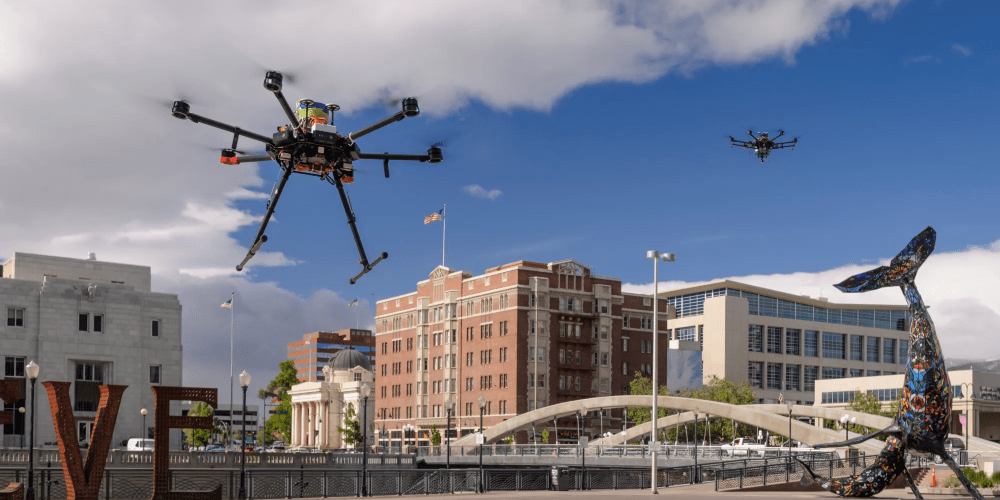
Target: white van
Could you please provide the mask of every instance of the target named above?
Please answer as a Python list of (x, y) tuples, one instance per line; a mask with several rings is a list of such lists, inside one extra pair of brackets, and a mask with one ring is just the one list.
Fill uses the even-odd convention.
[(147, 450), (152, 451), (154, 444), (154, 439), (130, 438), (127, 442), (127, 451), (138, 451)]

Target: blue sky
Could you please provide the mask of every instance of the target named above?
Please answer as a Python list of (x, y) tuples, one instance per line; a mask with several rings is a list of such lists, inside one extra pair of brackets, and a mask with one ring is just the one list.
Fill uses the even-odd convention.
[[(0, 117), (9, 179), (0, 188), (1, 256), (23, 251), (151, 265), (155, 290), (178, 294), (184, 306), (185, 380), (223, 387), (229, 382), (217, 359), (228, 348), (229, 312), (217, 306), (236, 291), (237, 372), (247, 367), (262, 384), (271, 378), (287, 344), (316, 329), (332, 330), (373, 323), (372, 301), (409, 292), (441, 262), (441, 224), (422, 225), (423, 218), (447, 204), (447, 266), (474, 272), (521, 259), (546, 262), (572, 258), (641, 292), (653, 288), (647, 249), (675, 252), (678, 262), (661, 266), (662, 288), (726, 277), (838, 301), (902, 302), (897, 292), (845, 297), (829, 285), (892, 256), (928, 224), (939, 230), (937, 251), (917, 282), (932, 303), (946, 350), (963, 357), (1000, 357), (981, 348), (981, 339), (1000, 329), (1000, 301), (993, 284), (1000, 272), (996, 153), (1000, 52), (994, 26), (1000, 6), (994, 2), (861, 0), (610, 2), (442, 2), (273, 5), (247, 1), (239, 11), (215, 5), (70, 7), (53, 4), (9, 5), (0, 26), (1, 61), (12, 68), (0, 77)], [(279, 174), (277, 165), (221, 166), (208, 148), (228, 146), (229, 134), (171, 118), (164, 104), (181, 96), (191, 99), (192, 111), (263, 133), (284, 122), (281, 109), (261, 84), (266, 67), (295, 73), (285, 95), (342, 104), (336, 125), (345, 133), (389, 115), (385, 100), (416, 94), (423, 113), (358, 140), (365, 152), (423, 153), (431, 142), (445, 141), (443, 164), (394, 162), (391, 179), (383, 179), (379, 161), (356, 162), (358, 182), (349, 188), (368, 256), (387, 251), (391, 257), (352, 287), (347, 280), (358, 272), (356, 251), (335, 189), (311, 177), (293, 175), (280, 202), (263, 250), (243, 274), (234, 271), (257, 230), (267, 194)], [(729, 147), (728, 136), (744, 137), (748, 128), (801, 138), (796, 149), (776, 151), (763, 166), (749, 152)], [(275, 19), (291, 23), (305, 15), (352, 21), (303, 41), (275, 37)], [(38, 135), (40, 101), (60, 110)], [(355, 297), (363, 302), (359, 310), (345, 307)], [(44, 26), (50, 36), (38, 37), (32, 27)]]

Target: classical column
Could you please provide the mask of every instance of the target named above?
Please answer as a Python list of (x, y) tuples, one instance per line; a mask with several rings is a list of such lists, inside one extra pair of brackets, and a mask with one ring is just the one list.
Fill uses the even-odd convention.
[(298, 446), (298, 432), (301, 426), (297, 425), (298, 411), (296, 403), (290, 404), (291, 410), (291, 424), (290, 441), (289, 446), (292, 447)]
[(328, 447), (328, 413), (326, 410), (327, 404), (324, 400), (319, 403), (320, 411), (320, 420), (321, 418), (319, 445), (322, 449)]

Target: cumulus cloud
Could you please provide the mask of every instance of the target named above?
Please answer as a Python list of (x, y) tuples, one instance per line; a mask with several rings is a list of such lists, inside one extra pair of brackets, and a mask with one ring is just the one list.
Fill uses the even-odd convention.
[[(1000, 273), (1000, 239), (986, 247), (973, 247), (963, 251), (935, 253), (931, 255), (919, 271), (916, 282), (926, 304), (930, 306), (931, 315), (947, 357), (981, 359), (1000, 359), (1000, 345), (986, 340), (1000, 334), (1000, 293), (995, 282)], [(889, 262), (889, 257), (876, 264), (848, 265), (816, 272), (802, 272), (787, 274), (735, 276), (726, 279), (794, 294), (826, 297), (833, 303), (906, 304), (898, 288), (889, 288), (858, 294), (843, 293), (831, 286), (851, 276)], [(652, 293), (653, 283), (645, 284), (623, 284), (623, 290), (640, 293)], [(695, 284), (677, 281), (660, 283), (659, 291)]]
[(954, 43), (952, 46), (952, 50), (957, 53), (963, 56), (967, 57), (971, 55), (973, 51), (967, 47), (958, 43)]
[[(445, 115), (475, 100), (500, 111), (518, 108), (547, 111), (565, 94), (584, 85), (610, 81), (639, 83), (654, 80), (671, 71), (692, 71), (701, 66), (743, 64), (776, 57), (791, 61), (800, 49), (846, 31), (845, 13), (857, 8), (877, 18), (895, 7), (900, 0), (763, 0), (751, 3), (722, 0), (678, 0), (666, 2), (526, 0), (522, 2), (441, 0), (432, 7), (414, 2), (301, 2), (292, 4), (247, 0), (236, 10), (228, 2), (129, 2), (106, 0), (82, 3), (43, 0), (6, 5), (0, 20), (0, 130), (1, 166), (9, 181), (0, 184), (0, 256), (19, 251), (72, 257), (95, 251), (102, 260), (148, 265), (153, 269), (155, 290), (168, 285), (185, 303), (185, 381), (198, 380), (217, 360), (196, 353), (216, 351), (227, 326), (206, 322), (193, 304), (210, 289), (220, 292), (237, 283), (256, 293), (285, 297), (283, 304), (303, 317), (260, 325), (296, 335), (331, 324), (328, 305), (341, 303), (326, 292), (298, 299), (277, 285), (254, 283), (253, 268), (296, 265), (296, 257), (263, 249), (250, 263), (251, 274), (238, 275), (233, 267), (247, 252), (248, 238), (233, 235), (259, 223), (274, 164), (219, 165), (208, 148), (229, 146), (229, 133), (171, 118), (168, 111), (172, 99), (188, 98), (194, 112), (260, 132), (270, 131), (282, 114), (273, 97), (261, 87), (263, 71), (274, 68), (296, 75), (284, 85), (289, 98), (335, 96), (344, 111), (338, 122), (344, 128), (359, 110), (382, 103), (387, 96), (420, 95), (423, 113)], [(334, 31), (319, 29), (284, 37), (279, 26), (296, 26), (304, 19), (341, 19)], [(316, 54), (333, 47), (337, 64), (324, 63)], [(475, 186), (471, 194), (494, 199), (502, 193)], [(260, 146), (243, 138), (238, 147), (254, 151)], [(258, 201), (251, 212), (238, 208), (240, 201)], [(328, 258), (354, 261), (353, 247), (350, 255), (324, 255)], [(270, 228), (281, 229), (281, 220), (274, 220)], [(217, 308), (218, 296), (206, 302)]]
[(474, 197), (495, 200), (503, 193), (497, 189), (487, 190), (477, 184), (473, 185), (464, 186), (462, 189)]

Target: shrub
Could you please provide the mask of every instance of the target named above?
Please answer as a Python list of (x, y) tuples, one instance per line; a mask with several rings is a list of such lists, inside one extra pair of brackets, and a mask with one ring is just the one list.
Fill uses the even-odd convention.
[(991, 477), (992, 480), (993, 478), (994, 483), (1000, 483), (1000, 471), (995, 471)]

